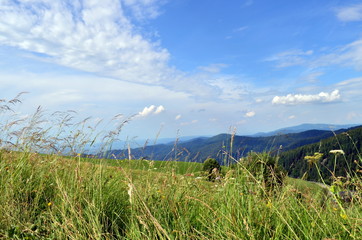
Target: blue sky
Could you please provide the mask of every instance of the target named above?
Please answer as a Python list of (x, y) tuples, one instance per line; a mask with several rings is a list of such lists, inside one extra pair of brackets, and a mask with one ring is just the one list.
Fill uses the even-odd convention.
[(247, 134), (306, 123), (354, 124), (362, 122), (362, 3), (358, 1), (318, 0), (293, 1), (287, 0), (264, 1), (258, 0), (65, 0), (26, 0), (20, 1), (0, 0), (0, 99), (10, 99), (23, 91), (29, 92), (22, 96), (23, 102), (18, 111), (25, 114), (33, 112), (40, 105), (49, 112), (71, 109), (77, 111), (80, 119), (90, 116), (94, 119), (110, 119), (120, 112), (124, 116), (134, 116), (121, 133), (122, 137), (154, 138), (160, 130), (160, 137), (211, 135), (230, 131), (235, 128), (238, 134)]

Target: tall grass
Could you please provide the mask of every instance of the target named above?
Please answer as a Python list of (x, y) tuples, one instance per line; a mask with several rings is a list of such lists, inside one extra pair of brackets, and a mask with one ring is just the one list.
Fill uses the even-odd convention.
[[(218, 182), (210, 182), (202, 178), (201, 165), (178, 162), (160, 162), (141, 160), (127, 160), (83, 159), (80, 153), (99, 139), (107, 141), (105, 148), (109, 147), (109, 141), (116, 138), (127, 120), (122, 119), (114, 131), (102, 135), (94, 131), (86, 131), (88, 120), (75, 124), (71, 123), (71, 112), (54, 114), (59, 119), (56, 129), (46, 124), (52, 120), (38, 109), (32, 116), (9, 127), (9, 123), (17, 120), (2, 121), (2, 143), (0, 153), (0, 239), (256, 239), (362, 239), (362, 212), (361, 199), (357, 197), (351, 202), (340, 207), (330, 196), (330, 192), (314, 184), (300, 180), (286, 179), (282, 185), (270, 167), (274, 164), (270, 155), (256, 153), (229, 168), (223, 179)], [(2, 118), (15, 117), (8, 108), (4, 107)], [(361, 186), (361, 179), (353, 178), (354, 184)], [(67, 152), (67, 158), (59, 153)], [(2, 101), (7, 105), (12, 103)]]

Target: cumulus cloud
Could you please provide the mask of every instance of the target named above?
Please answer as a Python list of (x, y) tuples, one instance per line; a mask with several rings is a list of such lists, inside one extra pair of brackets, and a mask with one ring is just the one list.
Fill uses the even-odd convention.
[(154, 105), (150, 105), (152, 106), (146, 107), (142, 110), (144, 111), (138, 112), (140, 113), (137, 115), (142, 116), (144, 117), (149, 115), (153, 112), (154, 112), (156, 108)]
[(158, 114), (162, 113), (165, 109), (161, 104), (160, 106), (158, 106), (154, 113), (154, 114)]
[(289, 94), (285, 96), (275, 96), (272, 101), (273, 104), (279, 104), (292, 105), (310, 103), (325, 103), (334, 102), (339, 100), (341, 96), (340, 95), (339, 90), (335, 90), (330, 93), (321, 92), (318, 94), (312, 95), (294, 94), (296, 95), (290, 94)]
[(346, 22), (355, 21), (362, 21), (362, 4), (356, 4), (358, 5), (354, 5), (345, 7), (338, 8), (336, 12), (337, 12), (337, 16), (339, 20)]
[(254, 112), (256, 111), (250, 111), (246, 113), (245, 116), (246, 117), (251, 118), (249, 117), (254, 117), (256, 113)]
[(138, 115), (139, 116), (144, 117), (148, 116), (152, 114), (159, 114), (165, 110), (165, 108), (161, 105), (157, 107), (154, 105), (150, 105), (152, 106), (146, 107), (142, 110), (144, 111), (139, 112)]
[(176, 120), (177, 120), (181, 119), (182, 115), (181, 117), (181, 114), (180, 114), (176, 116), (175, 119)]
[(118, 78), (127, 81), (146, 83), (158, 83), (162, 78), (162, 73), (166, 71), (169, 54), (167, 50), (160, 47), (157, 42), (152, 42), (144, 38), (132, 23), (126, 13), (129, 7), (134, 11), (138, 9), (154, 12), (159, 1), (153, 0), (108, 0), (96, 1), (92, 0), (62, 1), (30, 0), (32, 1), (2, 1), (0, 8), (0, 44), (25, 50), (37, 54), (33, 56), (42, 60), (81, 70)]

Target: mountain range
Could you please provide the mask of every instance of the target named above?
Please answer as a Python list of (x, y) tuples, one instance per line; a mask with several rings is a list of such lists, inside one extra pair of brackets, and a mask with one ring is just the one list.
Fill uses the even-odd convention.
[[(223, 164), (227, 164), (236, 160), (244, 156), (251, 151), (259, 152), (266, 151), (273, 153), (290, 150), (325, 139), (352, 128), (356, 128), (356, 125), (332, 125), (334, 130), (318, 130), (321, 129), (331, 129), (331, 125), (327, 124), (305, 124), (297, 126), (281, 129), (269, 133), (265, 133), (253, 136), (240, 136), (228, 134), (221, 134), (211, 137), (199, 137), (184, 141), (174, 141), (170, 143), (153, 145), (129, 149), (113, 150), (106, 152), (106, 157), (110, 157), (120, 159), (128, 158), (130, 152), (133, 159), (171, 160), (188, 161), (202, 162), (209, 157), (213, 157)], [(309, 130), (303, 131), (305, 129)]]
[(347, 129), (353, 127), (358, 126), (358, 124), (347, 124), (343, 125), (333, 124), (316, 124), (307, 123), (299, 125), (283, 128), (274, 131), (268, 132), (262, 132), (251, 135), (252, 136), (257, 137), (264, 136), (271, 136), (284, 134), (293, 133), (299, 133), (305, 131), (311, 130), (315, 130), (334, 131), (340, 129)]

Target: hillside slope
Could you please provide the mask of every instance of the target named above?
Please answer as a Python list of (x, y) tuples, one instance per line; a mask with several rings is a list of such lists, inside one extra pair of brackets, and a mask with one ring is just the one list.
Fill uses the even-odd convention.
[[(323, 179), (328, 182), (334, 167), (334, 161), (336, 160), (335, 172), (336, 176), (346, 176), (350, 173), (355, 171), (357, 167), (355, 160), (361, 164), (361, 157), (360, 153), (362, 152), (362, 126), (349, 130), (332, 137), (324, 139), (317, 143), (311, 144), (296, 148), (292, 150), (284, 152), (280, 155), (279, 163), (286, 169), (291, 177), (301, 178), (307, 172), (307, 180), (316, 181), (321, 180), (315, 166), (309, 166), (307, 161), (303, 159), (306, 156), (312, 156), (315, 152), (319, 152), (323, 154), (323, 159), (318, 163)], [(332, 150), (343, 150), (345, 154), (337, 156), (329, 152)]]

